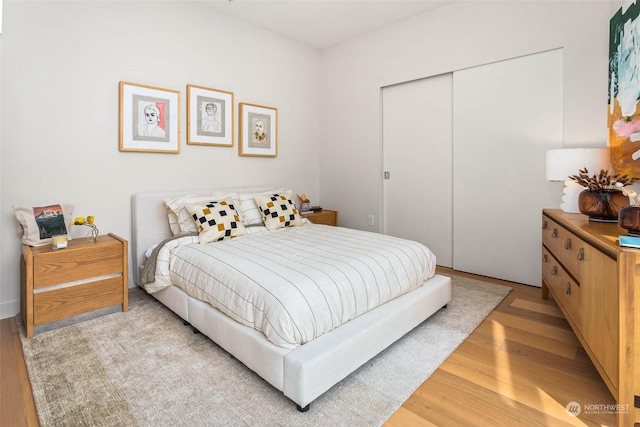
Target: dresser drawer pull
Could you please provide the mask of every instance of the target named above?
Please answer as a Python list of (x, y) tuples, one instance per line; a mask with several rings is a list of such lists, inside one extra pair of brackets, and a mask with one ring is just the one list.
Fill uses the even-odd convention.
[(551, 275), (556, 276), (557, 274), (557, 266), (553, 266), (551, 271)]
[(544, 263), (548, 262), (548, 258), (547, 254), (544, 254), (543, 257), (543, 261)]
[(565, 243), (564, 247), (566, 250), (570, 250), (571, 248), (571, 239), (569, 238), (568, 237)]
[(577, 258), (579, 261), (583, 261), (584, 259), (584, 248), (580, 248), (579, 252), (578, 253)]
[(546, 220), (544, 220), (542, 225), (542, 229), (544, 230), (548, 228), (547, 227), (548, 225)]
[(558, 236), (558, 231), (555, 227), (552, 232), (552, 233), (551, 237), (553, 238), (557, 238)]
[(567, 282), (567, 284), (565, 292), (568, 295), (572, 294), (571, 293), (571, 283), (569, 282)]

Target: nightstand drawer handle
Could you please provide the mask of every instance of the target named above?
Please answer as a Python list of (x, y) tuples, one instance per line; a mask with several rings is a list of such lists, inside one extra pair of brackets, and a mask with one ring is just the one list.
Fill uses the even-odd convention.
[(568, 237), (565, 243), (564, 247), (566, 250), (570, 250), (571, 248), (571, 239), (569, 238)]
[(552, 233), (551, 237), (553, 238), (557, 238), (558, 236), (558, 231), (555, 227), (552, 232)]
[(548, 225), (546, 220), (544, 220), (542, 225), (542, 229), (544, 230), (548, 228), (547, 227)]
[(571, 283), (569, 282), (568, 281), (565, 292), (568, 295), (572, 294), (571, 293)]
[(578, 253), (577, 258), (579, 261), (583, 261), (584, 259), (584, 248), (580, 248), (579, 252)]
[(544, 254), (543, 257), (543, 261), (544, 263), (548, 262), (548, 258), (547, 254)]
[(555, 276), (557, 275), (557, 267), (555, 266), (553, 266), (551, 272), (552, 275)]

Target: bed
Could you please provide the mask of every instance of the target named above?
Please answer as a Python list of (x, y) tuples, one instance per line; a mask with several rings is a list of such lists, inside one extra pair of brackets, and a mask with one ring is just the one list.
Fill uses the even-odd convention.
[[(218, 251), (216, 257), (225, 256), (237, 249), (237, 244), (243, 244), (242, 253), (247, 253), (246, 247), (259, 239), (282, 238), (297, 234), (308, 240), (310, 234), (326, 242), (336, 234), (345, 234), (353, 241), (386, 236), (373, 233), (306, 223), (271, 231), (247, 222), (255, 221), (255, 214), (246, 209), (247, 195), (282, 193), (281, 189), (257, 187), (250, 188), (185, 191), (158, 191), (137, 193), (132, 196), (132, 241), (134, 280), (164, 305), (219, 345), (295, 403), (300, 411), (308, 411), (310, 403), (370, 359), (450, 302), (451, 296), (451, 279), (435, 273), (435, 256), (428, 279), (399, 295), (386, 295), (390, 299), (365, 312), (354, 303), (354, 313), (342, 315), (342, 323), (329, 325), (324, 329), (307, 333), (298, 331), (292, 337), (279, 342), (255, 327), (233, 319), (210, 303), (189, 295), (185, 290), (192, 291), (181, 283), (164, 283), (159, 260), (157, 268), (151, 268), (150, 254), (157, 253), (174, 254), (168, 249), (163, 249), (162, 241), (171, 242), (181, 218), (168, 219), (167, 200), (183, 200), (183, 196), (225, 195), (234, 194), (234, 201), (247, 230), (260, 230), (257, 237), (251, 234), (234, 239), (200, 245), (196, 233), (190, 237), (186, 235), (177, 240), (193, 240), (179, 250), (200, 252), (205, 249)], [(419, 244), (397, 238), (403, 248), (405, 243), (411, 248), (404, 252), (415, 252)], [(145, 261), (147, 265), (146, 275), (153, 269), (156, 280), (145, 278)], [(302, 257), (305, 263), (316, 262), (312, 255)], [(333, 257), (345, 262), (351, 256), (341, 255)], [(374, 280), (360, 273), (363, 283)], [(245, 197), (240, 202), (235, 197), (239, 194)], [(337, 248), (323, 253), (339, 253)], [(294, 279), (286, 278), (288, 282), (295, 283)], [(400, 275), (407, 275), (408, 267)], [(282, 320), (283, 326), (287, 330), (287, 323)], [(297, 258), (287, 254), (286, 259)], [(268, 240), (262, 244), (272, 245)], [(281, 334), (277, 331), (272, 336)]]

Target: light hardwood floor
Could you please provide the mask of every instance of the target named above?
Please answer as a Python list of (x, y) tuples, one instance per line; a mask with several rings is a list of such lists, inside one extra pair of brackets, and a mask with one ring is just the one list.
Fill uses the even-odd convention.
[[(615, 404), (614, 400), (558, 309), (553, 300), (541, 300), (539, 288), (490, 279), (439, 268), (439, 272), (456, 274), (511, 286), (513, 291), (385, 423), (386, 427), (432, 426), (615, 426), (615, 415), (603, 413), (596, 405)], [(15, 318), (0, 320), (0, 426), (38, 426), (38, 421), (25, 367)], [(585, 408), (578, 417), (570, 416), (565, 405), (575, 401)]]

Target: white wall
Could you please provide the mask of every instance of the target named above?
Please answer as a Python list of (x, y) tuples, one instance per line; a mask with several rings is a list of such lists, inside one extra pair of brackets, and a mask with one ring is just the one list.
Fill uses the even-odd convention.
[[(603, 146), (606, 140), (606, 101), (609, 18), (620, 2), (582, 1), (456, 2), (319, 53), (288, 40), (212, 12), (197, 2), (118, 2), (8, 1), (4, 3), (0, 71), (1, 104), (0, 159), (0, 241), (0, 318), (18, 312), (20, 244), (11, 205), (30, 206), (62, 202), (73, 202), (79, 215), (95, 214), (100, 229), (130, 238), (129, 201), (132, 192), (151, 189), (270, 184), (289, 186), (327, 207), (339, 209), (341, 225), (379, 231), (382, 206), (380, 108), (380, 87), (560, 47), (564, 48), (564, 137), (566, 146)], [(185, 145), (185, 85), (189, 83), (234, 91), (236, 102), (258, 103), (279, 108), (279, 154), (277, 159), (241, 158), (234, 149)], [(118, 152), (118, 82), (122, 80), (181, 90), (181, 155)], [(377, 215), (375, 227), (366, 226), (367, 214)]]
[[(39, 206), (55, 203), (73, 203), (77, 215), (94, 215), (101, 233), (111, 232), (130, 239), (130, 197), (133, 192), (166, 188), (184, 189), (260, 185), (283, 185), (308, 194), (314, 202), (319, 202), (319, 51), (215, 13), (199, 2), (42, 1), (6, 1), (4, 5), (0, 85), (2, 89), (1, 122), (1, 245), (0, 318), (19, 312), (19, 262), (21, 247), (11, 206)], [(249, 102), (279, 108), (278, 158), (238, 157), (237, 144), (233, 148), (186, 145), (186, 87), (188, 83), (235, 92), (236, 112), (238, 102)], [(118, 82), (122, 80), (181, 91), (181, 154), (163, 154), (118, 152)], [(87, 231), (74, 227), (73, 234)]]
[[(323, 51), (321, 61), (322, 148), (320, 164), (321, 176), (320, 186), (324, 205), (340, 210), (340, 223), (345, 226), (376, 231), (381, 230), (382, 190), (382, 162), (380, 97), (381, 87), (556, 48), (564, 48), (564, 146), (606, 146), (606, 118), (608, 54), (608, 31), (610, 8), (609, 2), (472, 1), (450, 3), (430, 12), (398, 23), (354, 40)], [(367, 214), (376, 214), (376, 227), (367, 227)], [(407, 197), (414, 197), (421, 184), (407, 190)], [(562, 191), (559, 184), (558, 192), (558, 208)], [(542, 158), (529, 160), (544, 162)], [(436, 210), (438, 201), (433, 200)]]

